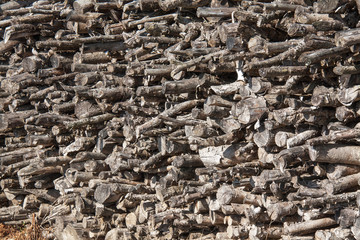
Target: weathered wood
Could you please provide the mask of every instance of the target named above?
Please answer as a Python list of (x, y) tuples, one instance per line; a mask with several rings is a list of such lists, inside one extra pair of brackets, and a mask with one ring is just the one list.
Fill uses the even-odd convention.
[(360, 170), (358, 166), (350, 165), (334, 164), (330, 164), (332, 165), (328, 165), (326, 169), (328, 179), (331, 180), (335, 180), (340, 178), (343, 177), (354, 174), (359, 172), (359, 170)]
[(323, 111), (314, 111), (314, 110), (310, 108), (305, 107), (297, 110), (295, 110), (291, 108), (287, 108), (280, 110), (274, 110), (273, 113), (274, 118), (279, 124), (288, 125), (293, 125), (302, 122), (306, 122), (311, 123), (315, 121), (318, 123), (320, 122), (327, 123), (329, 120), (334, 114), (335, 113), (330, 110), (326, 109), (323, 109)]
[(349, 106), (353, 104), (352, 103), (359, 100), (358, 91), (358, 86), (354, 86), (354, 87), (344, 89), (338, 93), (338, 98), (339, 102), (345, 106)]
[(239, 118), (237, 119), (241, 122), (239, 123), (247, 124), (252, 123), (259, 119), (267, 110), (266, 106), (266, 102), (264, 98), (258, 97), (260, 98), (251, 98), (245, 99), (237, 103), (234, 108), (233, 113), (234, 117)]
[(292, 147), (288, 149), (283, 150), (276, 154), (272, 160), (272, 162), (277, 169), (283, 170), (289, 166), (293, 165), (294, 163), (298, 163), (299, 161), (303, 161), (308, 159), (308, 151), (306, 146), (295, 146), (297, 147)]
[(254, 195), (250, 193), (244, 191), (238, 188), (233, 188), (230, 186), (225, 185), (221, 187), (220, 187), (216, 195), (218, 200), (220, 204), (239, 203), (247, 203), (252, 204), (255, 206), (261, 206), (261, 197), (258, 195)]
[(42, 1), (0, 3), (0, 30), (4, 37), (0, 44), (0, 186), (3, 192), (0, 196), (0, 218), (5, 225), (31, 221), (34, 212), (44, 228), (56, 226), (50, 238), (69, 239), (276, 239), (341, 239), (358, 237), (359, 178), (358, 149), (359, 86), (358, 67), (359, 59), (358, 1), (341, 0), (243, 1), (198, 0), (194, 1), (164, 0), (108, 1), (78, 0), (53, 2)]
[(228, 145), (216, 147), (211, 147), (199, 149), (199, 154), (201, 160), (205, 166), (232, 166), (238, 163), (247, 162), (256, 159), (255, 152), (255, 144), (237, 144), (235, 145)]
[(100, 184), (96, 189), (94, 193), (95, 200), (100, 203), (108, 203), (115, 202), (120, 199), (121, 194), (123, 194), (129, 192), (132, 188), (128, 186), (119, 184)]
[(104, 114), (102, 115), (96, 116), (88, 118), (85, 118), (80, 120), (69, 122), (64, 122), (66, 128), (79, 128), (85, 125), (90, 124), (96, 124), (104, 121), (109, 120), (113, 118), (113, 115), (111, 114)]
[(15, 128), (24, 126), (25, 122), (24, 120), (30, 116), (37, 113), (36, 112), (35, 110), (32, 110), (28, 111), (10, 114), (2, 114), (0, 115), (1, 121), (0, 129), (2, 130)]
[(349, 193), (345, 193), (336, 195), (320, 197), (318, 198), (311, 198), (304, 200), (302, 200), (301, 205), (304, 207), (319, 207), (324, 205), (325, 204), (329, 204), (333, 205), (337, 203), (345, 202), (353, 200), (355, 200), (357, 196), (357, 192), (351, 192)]
[(276, 133), (274, 137), (275, 137), (275, 144), (280, 147), (285, 147), (287, 144), (288, 139), (289, 139), (295, 136), (295, 134), (291, 132), (284, 131), (280, 131)]
[(330, 218), (322, 218), (324, 219), (313, 220), (306, 222), (293, 224), (291, 225), (285, 225), (285, 232), (289, 234), (301, 233), (302, 234), (308, 233), (315, 232), (317, 229), (331, 226), (336, 225), (336, 221)]
[[(202, 101), (193, 100), (195, 101), (190, 101), (179, 104), (176, 106), (162, 112), (161, 115), (170, 117), (188, 109), (194, 107), (199, 103)], [(145, 131), (150, 128), (155, 127), (161, 123), (160, 117), (159, 119), (158, 117), (151, 120), (146, 123), (141, 125), (136, 128), (136, 134), (138, 138), (140, 134), (141, 133)]]
[(284, 76), (303, 75), (308, 75), (311, 73), (309, 68), (305, 66), (283, 66), (285, 67), (279, 66), (274, 66), (272, 67), (259, 69), (259, 75), (262, 77), (273, 77)]
[(203, 62), (207, 62), (211, 60), (211, 58), (221, 55), (224, 55), (228, 53), (228, 51), (226, 50), (222, 50), (217, 52), (216, 52), (208, 54), (209, 55), (199, 57), (195, 59), (189, 61), (177, 66), (173, 71), (172, 69), (171, 75), (173, 78), (180, 72), (195, 65)]
[(328, 135), (310, 139), (306, 141), (307, 144), (312, 145), (324, 144), (325, 143), (334, 142), (348, 139), (357, 138), (360, 133), (358, 130), (359, 129), (349, 129), (351, 130), (335, 131), (329, 134)]
[(271, 182), (277, 183), (281, 182), (285, 182), (292, 178), (290, 172), (286, 171), (277, 170), (273, 169), (275, 170), (265, 170), (258, 176), (252, 176), (250, 179), (250, 183), (254, 189), (254, 190), (259, 188), (262, 189), (266, 189)]
[(351, 146), (335, 144), (325, 144), (327, 145), (311, 146), (309, 148), (309, 153), (311, 160), (319, 162), (336, 163), (348, 164), (359, 165), (357, 154), (357, 146)]
[(340, 193), (357, 186), (358, 177), (360, 174), (356, 173), (357, 174), (348, 175), (332, 181), (329, 181), (325, 186), (325, 188), (328, 194), (336, 194)]
[(289, 148), (300, 145), (304, 143), (309, 139), (314, 139), (313, 137), (317, 135), (318, 133), (318, 131), (316, 130), (307, 130), (302, 132), (301, 132), (292, 137), (288, 139), (287, 138), (286, 144), (287, 148)]
[(203, 7), (199, 7), (197, 10), (197, 16), (200, 17), (230, 17), (232, 13), (233, 12), (237, 10), (236, 8), (220, 8), (222, 7), (215, 8), (217, 7), (211, 8)]
[(350, 229), (344, 229), (340, 227), (336, 227), (338, 228), (333, 228), (329, 230), (320, 230), (316, 231), (315, 236), (316, 239), (320, 239), (333, 238), (339, 237), (340, 238), (352, 238), (353, 236), (353, 234)]

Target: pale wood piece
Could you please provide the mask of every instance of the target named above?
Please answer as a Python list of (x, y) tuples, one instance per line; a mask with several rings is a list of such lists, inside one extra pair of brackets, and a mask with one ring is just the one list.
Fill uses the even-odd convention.
[(258, 195), (254, 195), (245, 191), (244, 191), (239, 188), (232, 188), (231, 186), (225, 185), (221, 187), (220, 187), (217, 193), (217, 199), (222, 206), (222, 204), (237, 203), (247, 203), (252, 204), (256, 206), (261, 206), (261, 197)]
[(360, 165), (360, 163), (358, 160), (358, 147), (356, 146), (352, 146), (337, 144), (324, 144), (326, 145), (309, 146), (309, 155), (312, 161), (320, 162), (335, 163), (347, 164), (356, 165)]
[(317, 229), (331, 226), (336, 225), (336, 221), (334, 219), (328, 218), (323, 218), (321, 219), (313, 220), (305, 222), (292, 224), (285, 225), (285, 233), (290, 234), (294, 234), (299, 233), (303, 234), (308, 233), (315, 232)]

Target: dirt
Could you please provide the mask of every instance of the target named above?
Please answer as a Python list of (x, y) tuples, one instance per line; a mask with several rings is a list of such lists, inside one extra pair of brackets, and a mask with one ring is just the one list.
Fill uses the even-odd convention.
[(37, 223), (34, 216), (32, 218), (32, 223), (30, 224), (19, 225), (15, 226), (0, 224), (0, 239), (5, 240), (43, 240), (47, 239), (42, 236), (43, 229), (37, 224)]

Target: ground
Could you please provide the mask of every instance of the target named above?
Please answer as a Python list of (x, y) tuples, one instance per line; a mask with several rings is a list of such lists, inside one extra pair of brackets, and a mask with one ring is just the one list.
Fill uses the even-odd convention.
[(5, 240), (45, 240), (41, 233), (42, 231), (41, 227), (37, 224), (34, 217), (33, 216), (32, 223), (30, 224), (26, 224), (18, 226), (12, 226), (8, 225), (0, 224), (0, 239)]

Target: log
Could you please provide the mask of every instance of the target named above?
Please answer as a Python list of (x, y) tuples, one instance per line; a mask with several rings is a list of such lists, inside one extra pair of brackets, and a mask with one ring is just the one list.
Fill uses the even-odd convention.
[(331, 133), (328, 135), (311, 139), (307, 140), (306, 143), (310, 145), (314, 145), (326, 143), (334, 141), (334, 142), (347, 139), (356, 138), (358, 134), (359, 134), (357, 129), (352, 129), (348, 130), (340, 131), (335, 131)]
[(237, 103), (232, 111), (233, 112), (233, 116), (238, 119), (240, 123), (247, 124), (255, 122), (258, 119), (267, 111), (266, 105), (266, 101), (262, 98), (258, 97), (260, 98), (251, 98), (245, 99)]
[[(170, 117), (179, 113), (186, 110), (186, 109), (191, 108), (197, 105), (200, 101), (198, 101), (194, 100), (196, 101), (191, 101), (185, 102), (169, 109), (161, 113), (162, 116), (166, 116)], [(155, 127), (161, 123), (161, 121), (159, 118), (155, 118), (146, 123), (141, 125), (136, 128), (136, 134), (138, 138), (140, 134), (140, 133), (144, 132), (148, 129), (154, 127)]]
[(218, 147), (209, 147), (200, 149), (199, 152), (200, 158), (202, 162), (206, 167), (215, 166), (233, 166), (238, 163), (247, 162), (256, 159), (255, 153), (254, 144), (250, 144), (246, 145), (242, 144), (237, 144), (235, 145), (226, 145)]
[(121, 195), (130, 192), (134, 190), (134, 187), (126, 185), (112, 183), (114, 184), (102, 184), (98, 186), (95, 190), (94, 195), (95, 200), (100, 203), (110, 203), (118, 201)]
[(313, 220), (306, 222), (298, 223), (289, 225), (285, 225), (285, 233), (290, 234), (294, 234), (298, 233), (303, 234), (314, 232), (318, 229), (331, 226), (336, 225), (336, 221), (330, 218), (323, 218), (321, 219)]
[(261, 206), (261, 199), (259, 195), (254, 195), (250, 193), (244, 191), (238, 188), (233, 188), (229, 186), (225, 185), (221, 187), (220, 187), (217, 193), (217, 200), (219, 201), (220, 205), (224, 204), (235, 203), (247, 203), (252, 204), (256, 206)]
[(225, 8), (217, 7), (219, 8), (214, 7), (214, 8), (203, 7), (199, 7), (197, 10), (197, 16), (200, 17), (231, 17), (232, 12), (236, 11), (238, 9), (234, 8)]
[(357, 154), (358, 150), (357, 146), (350, 146), (338, 144), (324, 144), (326, 145), (313, 146), (309, 146), (309, 155), (312, 161), (332, 163), (338, 163), (355, 165), (359, 165), (358, 160)]
[(329, 230), (320, 230), (316, 231), (315, 236), (315, 238), (320, 239), (324, 239), (333, 237), (348, 238), (350, 237), (351, 239), (353, 232), (352, 234), (350, 229), (344, 229), (340, 227), (336, 227), (338, 228), (333, 228)]
[(209, 0), (205, 0), (189, 1), (184, 1), (170, 0), (167, 0), (163, 1), (159, 1), (158, 3), (160, 7), (163, 11), (169, 11), (178, 8), (182, 7), (189, 8), (196, 8), (200, 7), (205, 6), (210, 2)]
[(356, 186), (358, 178), (358, 173), (356, 174), (354, 174), (339, 178), (330, 182), (325, 185), (325, 188), (328, 194), (337, 194), (343, 192), (352, 188)]
[(345, 106), (351, 106), (353, 102), (357, 101), (359, 100), (358, 93), (358, 88), (357, 86), (353, 86), (355, 87), (347, 88), (343, 90), (338, 93), (338, 98), (339, 102)]
[(358, 166), (354, 165), (333, 164), (332, 164), (331, 164), (327, 166), (326, 171), (327, 176), (329, 180), (335, 180), (340, 178), (343, 177), (357, 173), (358, 173)]
[(290, 148), (295, 146), (300, 145), (306, 142), (308, 144), (307, 139), (314, 139), (313, 137), (317, 135), (318, 133), (318, 131), (316, 130), (308, 130), (297, 134), (297, 135), (292, 137), (288, 139), (287, 140), (286, 144), (287, 148)]
[(285, 182), (292, 178), (290, 172), (286, 171), (282, 172), (281, 170), (265, 170), (258, 176), (252, 176), (250, 179), (250, 184), (252, 185), (253, 189), (258, 189), (258, 188), (262, 189), (266, 189), (271, 182), (277, 183), (281, 182)]
[(320, 197), (318, 198), (312, 198), (304, 200), (302, 200), (301, 205), (304, 207), (316, 207), (323, 206), (323, 204), (329, 204), (333, 205), (337, 203), (350, 201), (356, 199), (357, 193), (358, 192), (352, 192), (348, 193), (345, 193), (336, 195)]

